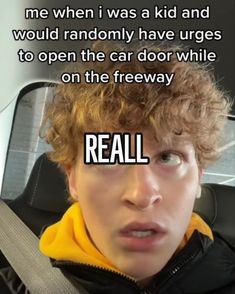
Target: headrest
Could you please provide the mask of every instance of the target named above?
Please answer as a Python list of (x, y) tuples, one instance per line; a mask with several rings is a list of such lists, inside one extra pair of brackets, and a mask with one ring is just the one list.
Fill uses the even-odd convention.
[(60, 170), (56, 164), (52, 162), (48, 159), (46, 154), (42, 154), (36, 161), (33, 168), (27, 184), (23, 193), (20, 198), (25, 200), (30, 207), (38, 209), (45, 211), (53, 212), (62, 213), (69, 207), (68, 196), (68, 192), (66, 188), (65, 179), (64, 174)]
[(195, 203), (194, 211), (200, 215), (209, 225), (213, 230), (221, 235), (231, 244), (235, 247), (235, 187), (231, 186), (227, 186), (218, 184), (203, 184), (202, 189), (201, 198), (197, 199)]

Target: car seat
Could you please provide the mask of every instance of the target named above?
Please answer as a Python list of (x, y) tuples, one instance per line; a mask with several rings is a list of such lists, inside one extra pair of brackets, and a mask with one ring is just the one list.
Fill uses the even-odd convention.
[(231, 186), (216, 184), (202, 184), (202, 188), (201, 197), (195, 201), (194, 211), (200, 215), (208, 224), (214, 232), (218, 233), (234, 247), (235, 247), (235, 187)]
[(58, 221), (69, 206), (66, 186), (63, 173), (57, 166), (56, 164), (50, 161), (44, 152), (36, 161), (31, 172), (28, 182), (22, 194), (14, 200), (8, 203), (9, 207), (14, 211), (29, 228), (38, 236), (40, 235), (42, 228)]

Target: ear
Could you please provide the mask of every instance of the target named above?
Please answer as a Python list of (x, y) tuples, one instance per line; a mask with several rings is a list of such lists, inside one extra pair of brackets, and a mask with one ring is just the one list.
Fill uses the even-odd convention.
[(200, 167), (199, 168), (199, 181), (200, 183), (203, 176), (204, 170), (204, 169)]
[(204, 170), (201, 168), (199, 168), (199, 180), (198, 189), (196, 195), (196, 197), (197, 199), (201, 197), (201, 181), (203, 174)]
[(66, 166), (65, 169), (66, 174), (67, 178), (68, 186), (70, 194), (71, 197), (76, 201), (78, 201), (78, 197), (77, 184), (76, 170), (75, 166)]
[(196, 197), (197, 199), (201, 197), (201, 186), (199, 183), (198, 189), (196, 195)]

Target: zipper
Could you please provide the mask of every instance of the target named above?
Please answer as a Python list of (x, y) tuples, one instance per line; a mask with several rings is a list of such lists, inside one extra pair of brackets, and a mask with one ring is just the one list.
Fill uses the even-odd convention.
[(75, 263), (77, 264), (71, 263), (71, 265), (75, 265), (76, 266), (78, 264), (82, 266), (94, 268), (98, 270), (99, 270), (112, 273), (113, 274), (115, 274), (121, 276), (123, 278), (127, 279), (129, 281), (133, 282), (137, 284), (136, 280), (118, 271), (117, 271), (107, 268), (95, 265), (87, 264), (89, 263)]
[(108, 268), (100, 267), (102, 266), (93, 265), (86, 263), (75, 263), (67, 261), (68, 262), (64, 261), (60, 262), (61, 261), (54, 261), (54, 263), (59, 265), (60, 264), (72, 266), (76, 266), (75, 267), (78, 265), (95, 269), (113, 274), (118, 276), (124, 279), (133, 285), (140, 294), (150, 294), (153, 293), (149, 290), (145, 289), (140, 289), (140, 288), (136, 280), (120, 272), (112, 270)]
[(181, 271), (183, 267), (196, 257), (199, 252), (199, 250), (196, 252), (195, 252), (183, 260), (176, 266), (173, 269), (169, 270), (169, 274), (167, 278), (159, 285), (159, 289), (161, 288), (180, 271)]
[[(194, 233), (189, 242), (188, 246), (192, 247), (191, 252), (192, 253), (188, 252), (187, 257), (186, 255), (183, 259), (183, 256), (181, 262), (179, 259), (178, 264), (176, 261), (175, 265), (170, 266), (168, 271), (166, 273), (166, 277), (162, 279), (162, 282), (157, 283), (147, 290), (150, 290), (150, 293), (152, 293), (151, 290), (155, 290), (153, 292), (157, 290), (160, 290), (169, 280), (173, 279), (175, 275), (179, 273), (189, 262), (196, 258), (196, 257), (200, 252), (205, 253), (205, 251), (209, 246), (212, 243), (203, 244), (201, 239), (201, 235), (198, 231), (198, 233)], [(193, 248), (191, 244), (195, 244), (193, 246)]]
[(140, 288), (136, 280), (120, 272), (108, 268), (100, 267), (102, 266), (93, 265), (86, 263), (76, 263), (68, 261), (54, 261), (54, 263), (60, 265), (60, 264), (74, 266), (76, 267), (78, 265), (95, 269), (113, 274), (122, 278), (129, 282), (140, 294), (147, 294), (156, 293), (156, 290), (160, 290), (165, 284), (177, 274), (191, 261), (197, 256), (201, 249), (198, 249), (185, 258), (176, 265), (170, 269), (168, 270), (167, 277), (160, 282), (161, 283), (154, 284), (154, 278), (153, 280), (153, 284), (149, 287), (144, 288), (146, 289), (140, 289)]
[(189, 262), (195, 258), (198, 253), (199, 252), (195, 252), (195, 253), (191, 255), (187, 258), (184, 260), (178, 265), (173, 269), (172, 269), (168, 278), (168, 280), (170, 279), (179, 271)]
[[(77, 267), (76, 266), (78, 265), (91, 268), (105, 272), (109, 272), (110, 273), (118, 276), (126, 280), (134, 285), (140, 290), (136, 280), (120, 272), (108, 268), (100, 267), (102, 266), (93, 265), (86, 263), (77, 263), (66, 261), (54, 261), (54, 264), (61, 265), (59, 264), (73, 266)], [(148, 292), (144, 292), (143, 294), (148, 294)], [(141, 293), (142, 294), (142, 291)]]
[[(58, 265), (62, 264), (64, 265), (75, 266), (79, 265), (85, 267), (92, 268), (101, 271), (110, 273), (116, 275), (129, 282), (133, 285), (140, 294), (148, 294), (155, 293), (153, 292), (157, 290), (155, 289), (154, 291), (152, 287), (148, 289), (140, 289), (140, 288), (136, 280), (120, 272), (108, 268), (100, 267), (102, 266), (93, 265), (86, 263), (75, 263), (67, 261), (55, 261), (54, 263)], [(169, 273), (167, 277), (163, 282), (159, 284), (159, 286), (158, 291), (163, 286), (171, 279), (189, 262), (195, 258), (199, 251), (197, 251), (192, 254), (183, 260), (176, 266), (173, 269), (169, 270)]]

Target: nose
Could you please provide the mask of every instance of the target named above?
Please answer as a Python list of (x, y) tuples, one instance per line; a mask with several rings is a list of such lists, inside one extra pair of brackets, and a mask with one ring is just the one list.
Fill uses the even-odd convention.
[(133, 165), (132, 170), (132, 176), (128, 179), (128, 183), (127, 187), (128, 187), (123, 195), (123, 200), (126, 204), (130, 206), (135, 207), (140, 210), (145, 210), (162, 201), (162, 196), (160, 192), (159, 182), (158, 184), (157, 176), (153, 174), (149, 165)]

